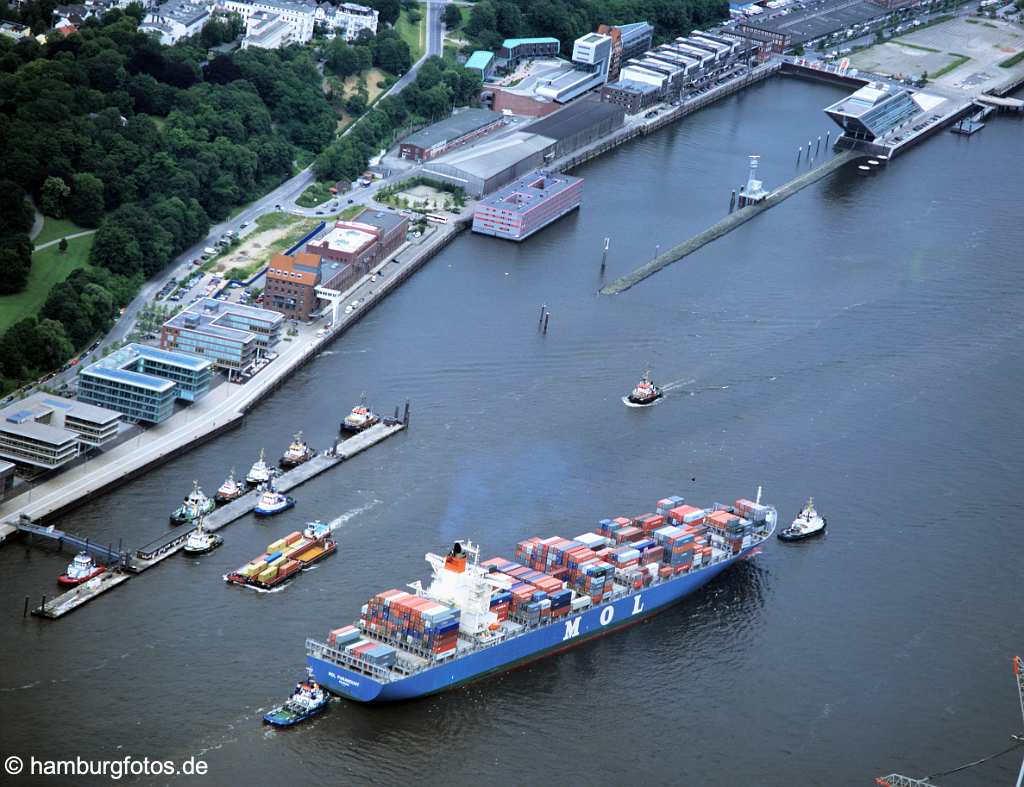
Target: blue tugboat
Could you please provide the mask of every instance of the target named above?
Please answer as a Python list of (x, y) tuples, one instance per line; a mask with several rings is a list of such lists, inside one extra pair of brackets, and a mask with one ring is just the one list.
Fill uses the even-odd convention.
[(262, 717), (265, 723), (278, 727), (290, 727), (316, 715), (326, 708), (329, 702), (329, 695), (312, 679), (298, 684), (287, 702), (280, 706), (274, 708)]
[(260, 516), (272, 516), (292, 508), (295, 504), (294, 498), (284, 495), (277, 491), (272, 479), (263, 490), (254, 510), (255, 515)]

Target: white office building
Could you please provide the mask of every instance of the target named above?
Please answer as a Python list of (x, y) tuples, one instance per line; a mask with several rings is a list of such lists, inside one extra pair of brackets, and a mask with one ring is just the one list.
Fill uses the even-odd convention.
[[(220, 0), (219, 7), (226, 12), (237, 13), (246, 23), (246, 40), (253, 36), (251, 41), (243, 40), (242, 47), (255, 46), (265, 48), (275, 48), (291, 43), (305, 43), (312, 39), (316, 6), (313, 0), (253, 0), (249, 2), (245, 0)], [(276, 23), (284, 23), (289, 29), (286, 34)], [(250, 24), (250, 20), (255, 14), (260, 16)], [(266, 45), (277, 42), (275, 47)], [(272, 15), (275, 19), (270, 19), (267, 15)]]
[(211, 17), (213, 2), (192, 2), (188, 0), (171, 0), (163, 5), (150, 10), (139, 27), (140, 31), (158, 35), (162, 44), (172, 45), (183, 39), (199, 33)]

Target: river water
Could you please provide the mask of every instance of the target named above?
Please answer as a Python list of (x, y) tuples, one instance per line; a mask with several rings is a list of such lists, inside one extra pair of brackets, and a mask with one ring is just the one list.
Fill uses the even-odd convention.
[[(206, 759), (213, 784), (347, 783), (866, 784), (881, 773), (931, 774), (1005, 747), (1021, 722), (1009, 659), (1024, 650), (1020, 609), (1022, 543), (1016, 514), (1024, 440), (1021, 418), (1024, 227), (1019, 220), (1021, 123), (1004, 115), (969, 140), (943, 132), (873, 176), (844, 169), (620, 296), (597, 296), (602, 238), (610, 236), (609, 280), (721, 218), (753, 152), (769, 189), (794, 175), (796, 147), (832, 129), (821, 109), (843, 93), (837, 88), (777, 78), (587, 164), (583, 209), (519, 246), (466, 233), (256, 410), (240, 428), (69, 514), (59, 524), (102, 540), (141, 544), (156, 536), (195, 477), (212, 493), (233, 464), (243, 474), (263, 446), (276, 458), (298, 428), (322, 447), (362, 391), (384, 412), (410, 399), (412, 428), (299, 489), (296, 509), (266, 523), (247, 516), (224, 530), (225, 546), (201, 560), (176, 557), (57, 623), (21, 618), (24, 595), (53, 594), (66, 557), (13, 544), (0, 549), (0, 664), (4, 755)], [(642, 513), (668, 493), (702, 504), (754, 495), (759, 483), (786, 523), (810, 494), (830, 521), (829, 534), (812, 544), (768, 544), (763, 554), (648, 622), (497, 678), (397, 707), (368, 707), (340, 702), (317, 721), (283, 733), (264, 730), (259, 717), (303, 675), (304, 640), (350, 621), (371, 594), (426, 575), (422, 556), (461, 536), (482, 542), (484, 553), (511, 555), (515, 540), (534, 534), (574, 536), (605, 516)], [(310, 518), (340, 519), (340, 553), (275, 594), (226, 587), (220, 576)], [(653, 409), (627, 409), (619, 401), (646, 367), (674, 389)], [(1009, 783), (1020, 762), (1014, 754), (939, 784)], [(541, 303), (553, 313), (546, 337), (536, 330)]]

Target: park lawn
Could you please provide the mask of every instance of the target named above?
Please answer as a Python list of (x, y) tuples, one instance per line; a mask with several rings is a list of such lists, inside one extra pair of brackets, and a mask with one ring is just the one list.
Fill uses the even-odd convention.
[[(342, 83), (346, 97), (357, 90), (360, 79), (365, 80), (367, 93), (368, 104), (372, 105), (379, 95), (383, 92), (385, 88), (379, 87), (378, 83), (387, 81), (388, 77), (380, 68), (373, 67), (361, 73), (347, 77)], [(414, 54), (414, 60), (418, 58)]]
[(27, 286), (22, 292), (10, 295), (0, 296), (0, 333), (16, 322), (26, 317), (37, 315), (44, 304), (52, 287), (63, 281), (75, 270), (87, 266), (88, 255), (93, 243), (94, 234), (68, 241), (68, 251), (61, 255), (57, 244), (32, 255), (32, 267)]
[(44, 219), (44, 224), (42, 229), (38, 236), (33, 240), (34, 246), (39, 246), (50, 241), (57, 240), (63, 237), (87, 230), (67, 219), (58, 219), (46, 216)]
[(275, 212), (261, 215), (255, 219), (256, 225), (262, 230), (274, 229), (288, 226), (301, 220), (301, 217), (282, 212)]
[(340, 220), (351, 220), (367, 207), (363, 205), (353, 204), (355, 205), (347, 206), (339, 215)]
[(302, 194), (296, 199), (296, 204), (302, 207), (309, 208), (314, 208), (330, 199), (333, 196), (329, 190), (331, 185), (321, 182), (314, 182), (304, 190)]
[(422, 13), (419, 23), (413, 23), (409, 20), (407, 11), (403, 9), (395, 27), (404, 41), (408, 44), (413, 63), (420, 59), (425, 49), (425, 34), (426, 12)]
[(971, 58), (968, 56), (957, 53), (950, 52), (949, 55), (955, 59), (934, 74), (929, 75), (929, 80), (932, 81), (941, 77), (959, 67), (970, 60)]

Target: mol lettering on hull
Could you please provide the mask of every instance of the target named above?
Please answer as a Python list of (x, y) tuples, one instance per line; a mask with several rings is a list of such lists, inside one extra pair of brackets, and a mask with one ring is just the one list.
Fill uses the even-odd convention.
[(332, 692), (353, 700), (371, 702), (406, 700), (434, 693), (511, 668), (519, 664), (574, 645), (634, 622), (684, 598), (748, 553), (749, 548), (732, 558), (634, 593), (554, 623), (530, 630), (492, 646), (455, 657), (439, 665), (403, 678), (381, 682), (370, 676), (352, 671), (314, 655), (307, 656), (307, 662), (316, 680)]

